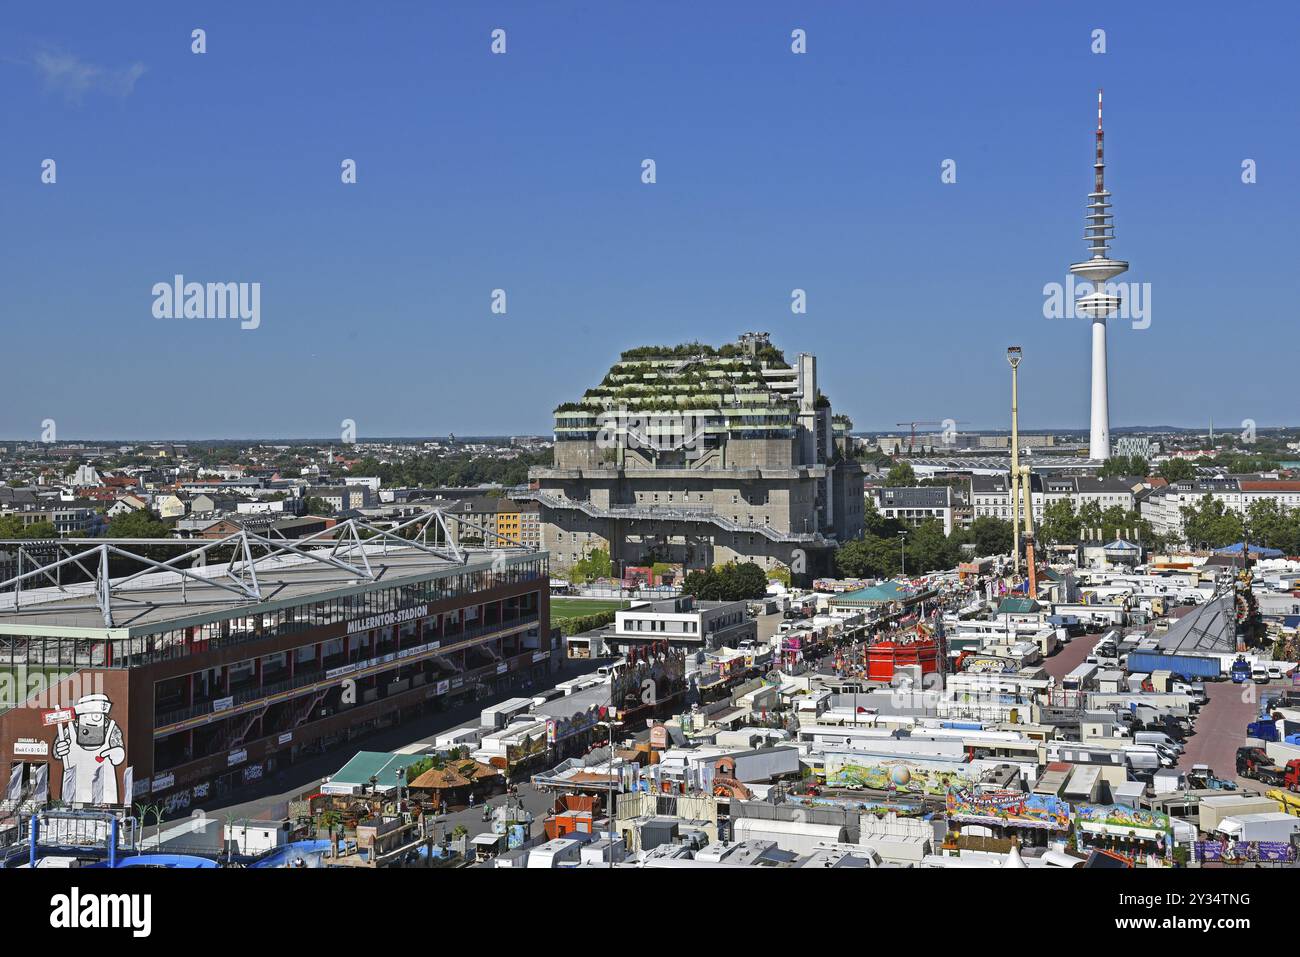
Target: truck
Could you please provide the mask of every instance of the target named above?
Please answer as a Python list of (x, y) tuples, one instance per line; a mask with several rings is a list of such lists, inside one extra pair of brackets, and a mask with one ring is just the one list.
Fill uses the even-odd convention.
[(1292, 792), (1300, 791), (1300, 759), (1291, 759), (1284, 765), (1276, 765), (1262, 748), (1247, 746), (1238, 749), (1236, 761), (1238, 775), (1257, 780), (1264, 784), (1281, 786)]
[(485, 709), (481, 712), (480, 721), (480, 727), (489, 730), (499, 730), (509, 724), (511, 719), (532, 710), (533, 703), (531, 698), (512, 698)]
[(1216, 832), (1222, 834), (1230, 840), (1240, 842), (1266, 842), (1289, 843), (1300, 828), (1300, 821), (1293, 816), (1281, 811), (1226, 816), (1219, 822)]
[(1097, 673), (1099, 669), (1095, 663), (1090, 664), (1085, 662), (1074, 669), (1062, 678), (1061, 688), (1064, 692), (1081, 692), (1089, 690), (1094, 687)]
[(1195, 764), (1187, 774), (1187, 780), (1191, 788), (1206, 790), (1236, 790), (1237, 786), (1235, 782), (1217, 777), (1211, 769), (1206, 764)]
[(1230, 665), (1230, 674), (1232, 682), (1237, 684), (1248, 683), (1252, 681), (1252, 669), (1250, 664), (1244, 657), (1240, 656)]
[(1277, 742), (1278, 736), (1276, 721), (1262, 718), (1247, 724), (1246, 729), (1246, 737), (1267, 742)]
[(1173, 677), (1189, 682), (1196, 680), (1217, 680), (1221, 674), (1221, 667), (1218, 658), (1195, 655), (1161, 654), (1153, 651), (1134, 650), (1129, 653), (1126, 664), (1130, 672), (1167, 672)]
[(1085, 633), (1084, 625), (1076, 615), (1049, 615), (1046, 620), (1048, 624), (1064, 630), (1065, 636), (1062, 640), (1066, 642)]

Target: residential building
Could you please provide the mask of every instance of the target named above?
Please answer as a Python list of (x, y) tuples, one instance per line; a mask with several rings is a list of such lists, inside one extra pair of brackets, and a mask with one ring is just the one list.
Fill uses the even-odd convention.
[(724, 647), (736, 648), (742, 641), (757, 639), (757, 621), (748, 617), (745, 601), (702, 601), (689, 594), (674, 598), (644, 603), (629, 609), (616, 612), (613, 631), (604, 637), (605, 645), (621, 653), (628, 648), (658, 641), (667, 641), (670, 647), (694, 650), (714, 650)]
[[(1067, 500), (1071, 502), (1077, 515), (1085, 504), (1093, 501), (1103, 512), (1113, 507), (1119, 507), (1127, 512), (1136, 509), (1139, 481), (1132, 479), (1110, 478), (1045, 474), (1035, 472), (1030, 475), (1030, 498), (1035, 524), (1041, 523), (1046, 505), (1058, 501)], [(972, 480), (972, 503), (975, 518), (986, 516), (1011, 521), (1011, 497), (1008, 487), (1008, 477), (1004, 475), (973, 475)]]
[(1182, 540), (1185, 536), (1183, 508), (1200, 506), (1206, 496), (1220, 503), (1228, 510), (1244, 516), (1253, 502), (1268, 499), (1276, 502), (1279, 508), (1290, 509), (1300, 508), (1300, 481), (1262, 479), (1247, 477), (1221, 477), (1217, 478), (1199, 478), (1170, 483), (1164, 487), (1155, 489), (1142, 503), (1141, 516), (1150, 523), (1155, 532)]
[(1138, 457), (1150, 463), (1154, 457), (1160, 453), (1160, 444), (1147, 436), (1123, 435), (1114, 440), (1113, 447), (1113, 455), (1124, 457)]
[(951, 487), (946, 485), (934, 486), (906, 487), (883, 487), (873, 491), (876, 507), (882, 517), (896, 520), (905, 525), (916, 526), (930, 520), (936, 520), (941, 524), (945, 535), (950, 535), (954, 527), (954, 501)]
[(344, 512), (371, 507), (376, 504), (372, 490), (365, 483), (356, 485), (323, 485), (307, 487), (303, 493), (304, 499), (317, 498), (323, 500), (336, 512)]
[(41, 523), (52, 524), (58, 537), (89, 537), (102, 534), (106, 526), (105, 517), (92, 507), (84, 505), (68, 505), (66, 506), (45, 506), (16, 510), (0, 508), (0, 515), (12, 516), (20, 519), (24, 528)]

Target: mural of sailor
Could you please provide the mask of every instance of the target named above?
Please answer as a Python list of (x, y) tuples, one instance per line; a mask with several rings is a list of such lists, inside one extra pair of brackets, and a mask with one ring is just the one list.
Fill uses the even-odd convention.
[(113, 704), (105, 694), (89, 694), (80, 698), (74, 707), (72, 721), (59, 724), (54, 745), (54, 756), (63, 762), (61, 799), (67, 803), (119, 804), (117, 773), (116, 768), (126, 759), (123, 736), (115, 721), (108, 716)]

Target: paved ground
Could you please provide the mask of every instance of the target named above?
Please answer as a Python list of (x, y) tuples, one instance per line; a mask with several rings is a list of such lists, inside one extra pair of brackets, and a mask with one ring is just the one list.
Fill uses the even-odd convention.
[(1208, 701), (1200, 710), (1196, 723), (1196, 733), (1188, 738), (1185, 751), (1178, 764), (1179, 769), (1189, 769), (1196, 764), (1206, 764), (1220, 777), (1236, 780), (1240, 786), (1261, 791), (1259, 784), (1235, 776), (1235, 758), (1237, 749), (1246, 743), (1246, 725), (1257, 717), (1259, 695), (1267, 686), (1251, 684), (1235, 684), (1230, 681), (1206, 682)]
[(1044, 666), (1049, 674), (1059, 680), (1083, 662), (1101, 638), (1103, 633), (1081, 635), (1062, 647), (1057, 653), (1046, 660)]

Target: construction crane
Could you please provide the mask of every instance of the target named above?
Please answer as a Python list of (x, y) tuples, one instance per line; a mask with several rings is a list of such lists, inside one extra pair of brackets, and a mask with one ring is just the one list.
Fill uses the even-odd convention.
[(910, 436), (908, 448), (908, 455), (913, 454), (915, 443), (917, 426), (935, 426), (944, 427), (955, 426), (961, 424), (966, 424), (966, 420), (953, 420), (952, 419), (939, 421), (923, 421), (897, 422), (896, 427), (908, 426), (910, 429)]

